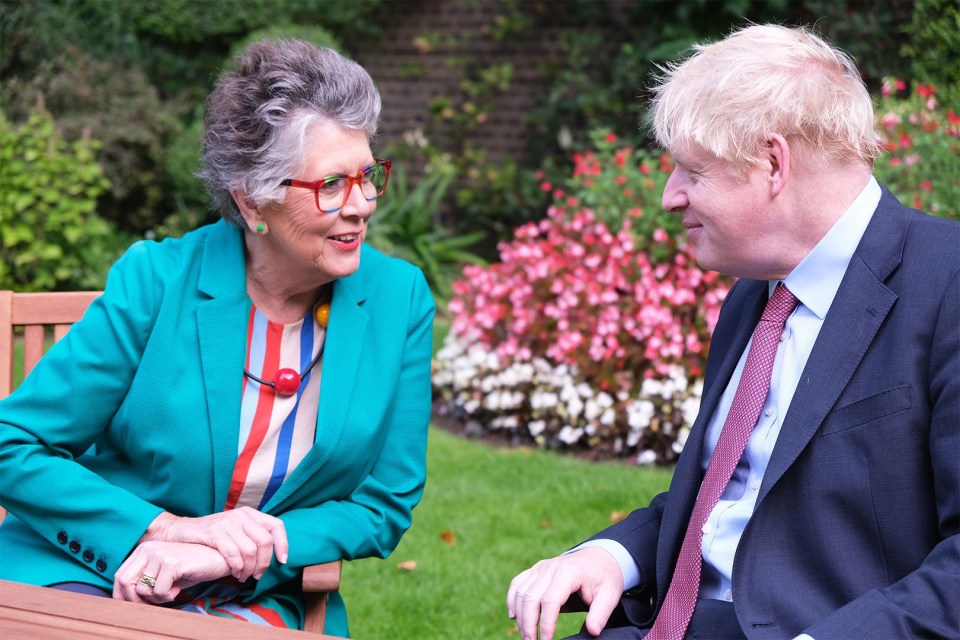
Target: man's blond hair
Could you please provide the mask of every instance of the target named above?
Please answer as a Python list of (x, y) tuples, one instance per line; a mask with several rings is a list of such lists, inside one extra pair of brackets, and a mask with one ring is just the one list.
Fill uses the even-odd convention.
[(750, 25), (715, 43), (694, 46), (691, 58), (665, 66), (653, 89), (651, 120), (657, 141), (667, 149), (678, 150), (692, 142), (741, 170), (760, 161), (770, 133), (783, 134), (798, 160), (818, 158), (827, 163), (861, 161), (871, 165), (881, 149), (875, 127), (872, 101), (852, 58), (805, 27), (791, 28), (775, 25)]

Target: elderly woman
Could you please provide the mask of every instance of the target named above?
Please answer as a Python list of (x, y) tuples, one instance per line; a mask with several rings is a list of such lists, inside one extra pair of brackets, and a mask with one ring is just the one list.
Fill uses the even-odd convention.
[[(301, 569), (309, 564), (390, 554), (407, 528), (424, 487), (426, 430), (429, 417), (433, 300), (420, 270), (363, 245), (367, 226), (386, 187), (391, 163), (374, 158), (369, 144), (377, 125), (381, 100), (367, 72), (337, 53), (296, 40), (251, 44), (208, 99), (202, 175), (223, 220), (174, 240), (135, 244), (111, 270), (105, 292), (10, 397), (0, 403), (0, 501), (10, 512), (0, 528), (0, 579), (98, 593), (137, 602), (175, 603), (188, 609), (293, 627), (302, 626)], [(336, 593), (328, 608), (327, 633), (346, 635), (346, 613)]]

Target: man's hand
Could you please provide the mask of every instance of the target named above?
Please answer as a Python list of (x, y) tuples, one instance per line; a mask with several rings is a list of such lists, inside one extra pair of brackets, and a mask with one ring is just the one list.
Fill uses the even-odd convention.
[(287, 559), (288, 543), (283, 522), (277, 518), (248, 507), (242, 507), (237, 509), (195, 518), (180, 517), (164, 512), (153, 521), (141, 539), (141, 543), (152, 541), (191, 543), (205, 545), (217, 550), (229, 566), (229, 573), (242, 583), (251, 577), (259, 579), (268, 568), (275, 552), (278, 562), (285, 563)]
[[(200, 544), (150, 541), (139, 544), (116, 572), (113, 590), (113, 599), (160, 604), (173, 601), (182, 589), (204, 582), (218, 579), (230, 574), (229, 567), (219, 552), (208, 546)], [(142, 579), (145, 574), (156, 583), (152, 587)]]
[(623, 574), (617, 562), (611, 554), (601, 549), (588, 547), (572, 553), (541, 561), (512, 579), (507, 596), (508, 616), (516, 619), (522, 640), (536, 640), (538, 624), (541, 640), (552, 640), (561, 606), (566, 602), (571, 594), (577, 593), (590, 608), (585, 621), (586, 629), (595, 636), (601, 632), (623, 593)]

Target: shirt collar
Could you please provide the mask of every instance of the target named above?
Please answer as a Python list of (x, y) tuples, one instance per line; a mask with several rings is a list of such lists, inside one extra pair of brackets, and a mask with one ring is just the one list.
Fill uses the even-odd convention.
[[(822, 321), (825, 317), (839, 288), (842, 279), (861, 239), (879, 203), (882, 193), (880, 187), (875, 178), (871, 176), (861, 193), (812, 250), (788, 276), (783, 282), (803, 305), (808, 308)], [(770, 292), (778, 282), (774, 281), (770, 283)]]

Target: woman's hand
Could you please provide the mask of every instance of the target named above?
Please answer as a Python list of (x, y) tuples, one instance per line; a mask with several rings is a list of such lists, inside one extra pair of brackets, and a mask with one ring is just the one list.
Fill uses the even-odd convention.
[[(182, 590), (199, 583), (218, 579), (230, 574), (229, 567), (220, 553), (211, 547), (201, 544), (151, 541), (139, 544), (116, 572), (113, 590), (113, 599), (160, 604), (173, 601)], [(143, 581), (144, 576), (154, 579), (155, 583), (152, 587)]]
[(259, 579), (268, 568), (274, 553), (281, 564), (287, 562), (288, 544), (283, 522), (279, 519), (249, 507), (243, 507), (196, 518), (180, 517), (164, 512), (153, 521), (141, 539), (141, 543), (151, 541), (190, 543), (204, 545), (218, 551), (228, 565), (230, 574), (242, 583), (251, 577)]

